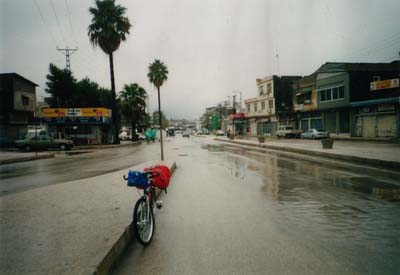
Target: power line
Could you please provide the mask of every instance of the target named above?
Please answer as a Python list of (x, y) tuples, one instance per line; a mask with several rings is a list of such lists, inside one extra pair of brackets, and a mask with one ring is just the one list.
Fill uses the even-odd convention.
[(64, 0), (67, 12), (67, 15), (69, 23), (71, 29), (71, 33), (76, 46), (78, 45), (76, 38), (74, 29), (72, 23), (71, 18), (71, 14), (67, 0)]
[(52, 0), (50, 0), (50, 2), (53, 12), (55, 16), (57, 25), (60, 31), (60, 34), (65, 45), (67, 45), (64, 34), (63, 33), (60, 22), (57, 15), (54, 5)]
[(38, 4), (36, 0), (33, 1), (38, 11), (40, 16), (43, 23), (47, 29), (47, 30), (55, 45), (57, 45), (57, 41), (56, 41), (55, 37), (52, 32), (45, 20), (42, 12), (39, 5)]

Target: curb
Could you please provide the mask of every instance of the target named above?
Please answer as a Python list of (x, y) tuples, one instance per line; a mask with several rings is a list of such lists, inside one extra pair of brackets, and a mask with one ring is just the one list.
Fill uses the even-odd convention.
[(23, 157), (6, 159), (2, 160), (0, 160), (0, 165), (11, 164), (11, 163), (24, 162), (34, 160), (50, 158), (54, 158), (55, 154), (53, 153), (49, 153), (51, 154), (45, 154), (34, 156)]
[[(117, 241), (113, 244), (111, 248), (101, 262), (97, 265), (96, 270), (91, 274), (96, 275), (105, 275), (109, 273), (122, 256), (124, 254), (125, 250), (130, 243), (134, 237), (134, 233), (131, 228), (131, 223), (125, 229)], [(170, 168), (171, 176), (172, 176), (177, 167), (175, 161)], [(157, 198), (161, 194), (162, 190), (157, 189), (156, 194)]]
[(142, 143), (139, 141), (135, 142), (133, 142), (126, 144), (119, 144), (101, 145), (89, 145), (75, 146), (71, 149), (74, 150), (78, 150), (85, 149), (83, 150), (92, 149), (106, 149), (122, 147), (135, 146), (139, 145)]
[(378, 159), (366, 158), (356, 156), (352, 156), (344, 155), (333, 153), (328, 153), (316, 151), (301, 149), (284, 147), (264, 144), (255, 144), (237, 141), (233, 141), (216, 138), (215, 140), (218, 141), (242, 145), (262, 148), (269, 149), (278, 150), (288, 152), (304, 154), (321, 157), (340, 160), (347, 161), (356, 162), (360, 164), (375, 166), (392, 169), (400, 169), (400, 162), (390, 161)]

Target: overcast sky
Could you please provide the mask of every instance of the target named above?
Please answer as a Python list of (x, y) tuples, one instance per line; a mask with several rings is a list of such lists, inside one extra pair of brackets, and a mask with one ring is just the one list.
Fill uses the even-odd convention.
[[(241, 91), (244, 99), (256, 96), (256, 78), (274, 74), (289, 75), (309, 75), (326, 61), (367, 62), (388, 62), (399, 58), (400, 45), (399, 0), (193, 0), (116, 0), (127, 9), (127, 15), (133, 25), (127, 40), (115, 54), (115, 74), (117, 91), (121, 90), (124, 84), (136, 82), (147, 90), (150, 96), (150, 107), (155, 110), (157, 97), (155, 89), (149, 84), (147, 77), (148, 66), (156, 57), (167, 64), (169, 71), (169, 79), (161, 89), (162, 97), (162, 108), (170, 118), (198, 118), (206, 108), (223, 101), (234, 91)], [(88, 43), (87, 28), (91, 19), (88, 10), (95, 0), (0, 0), (0, 72), (16, 72), (38, 84), (37, 94), (43, 99), (49, 62), (65, 68), (65, 57), (55, 48), (78, 47), (78, 51), (71, 56), (71, 68), (75, 77), (80, 79), (86, 76), (105, 87), (110, 87), (109, 67), (108, 58), (99, 48), (95, 49)], [(276, 56), (277, 51), (279, 55), (279, 67)]]

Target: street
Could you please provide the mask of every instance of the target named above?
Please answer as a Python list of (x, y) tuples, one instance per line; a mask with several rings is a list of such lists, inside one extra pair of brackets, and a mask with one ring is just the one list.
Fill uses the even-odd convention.
[(398, 175), (387, 171), (371, 170), (367, 168), (357, 170), (333, 168), (315, 161), (306, 161), (288, 157), (246, 151), (238, 147), (224, 146), (209, 139), (192, 137), (188, 139), (177, 137), (167, 145), (175, 154), (178, 167), (172, 179), (168, 194), (161, 195), (165, 205), (162, 210), (157, 212), (155, 237), (150, 245), (145, 248), (135, 242), (131, 246), (113, 274), (349, 274), (398, 274), (400, 270), (400, 214)]
[[(152, 145), (146, 147), (132, 146), (108, 149), (88, 150), (82, 151), (85, 153), (69, 155), (62, 152), (53, 159), (47, 159), (3, 165), (0, 166), (0, 196), (12, 193), (63, 182), (91, 177), (104, 174), (123, 169), (130, 166), (153, 159), (158, 159), (159, 147)], [(145, 152), (142, 151), (146, 148)]]

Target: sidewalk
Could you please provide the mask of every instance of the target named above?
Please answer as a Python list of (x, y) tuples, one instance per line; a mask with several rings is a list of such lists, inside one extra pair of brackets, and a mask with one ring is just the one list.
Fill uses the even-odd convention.
[(351, 141), (353, 142), (335, 140), (334, 142), (333, 149), (322, 149), (321, 141), (317, 140), (284, 139), (266, 139), (265, 143), (260, 143), (255, 139), (240, 139), (230, 140), (225, 137), (219, 137), (214, 140), (237, 144), (264, 148), (310, 155), (330, 158), (361, 163), (364, 164), (389, 168), (400, 169), (400, 144), (366, 142), (366, 141), (359, 142)]
[[(119, 171), (91, 178), (47, 186), (0, 197), (1, 210), (0, 215), (1, 224), (0, 233), (0, 274), (106, 274), (109, 268), (117, 258), (129, 239), (126, 235), (126, 229), (131, 223), (134, 204), (139, 196), (137, 189), (128, 187), (122, 177), (129, 169)], [(130, 168), (136, 170), (140, 170), (156, 162), (147, 162)], [(176, 163), (169, 161), (167, 165), (171, 167)]]

